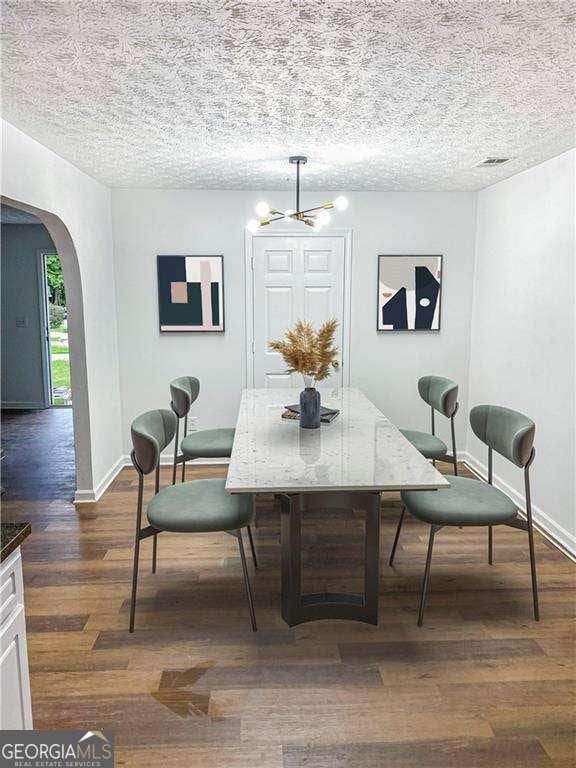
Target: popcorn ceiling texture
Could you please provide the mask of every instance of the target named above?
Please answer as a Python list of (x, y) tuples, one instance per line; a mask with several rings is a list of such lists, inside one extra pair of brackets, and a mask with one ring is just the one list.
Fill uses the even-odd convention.
[[(104, 183), (114, 187), (277, 189), (291, 187), (294, 176), (285, 158), (292, 153), (308, 153), (311, 162), (304, 169), (303, 184), (308, 189), (411, 190), (479, 189), (574, 146), (574, 4), (563, 0), (427, 0), (415, 1), (319, 0), (207, 0), (203, 2), (148, 2), (121, 0), (90, 2), (3, 0), (3, 117)], [(476, 169), (472, 166), (489, 155), (516, 158), (501, 167)]]

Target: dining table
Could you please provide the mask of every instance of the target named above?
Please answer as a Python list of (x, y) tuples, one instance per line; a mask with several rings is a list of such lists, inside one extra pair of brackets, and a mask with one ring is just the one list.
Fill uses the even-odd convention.
[[(346, 619), (378, 624), (380, 541), (380, 494), (385, 491), (428, 490), (447, 488), (450, 482), (403, 435), (391, 420), (374, 405), (358, 388), (321, 389), (322, 405), (340, 412), (334, 420), (315, 429), (301, 429), (298, 419), (281, 418), (286, 406), (299, 403), (299, 390), (292, 388), (243, 389), (225, 488), (232, 494), (273, 494), (280, 500), (281, 520), (281, 614), (289, 626), (320, 619)], [(347, 510), (364, 513), (364, 592), (302, 592), (302, 519), (321, 510), (335, 516)]]

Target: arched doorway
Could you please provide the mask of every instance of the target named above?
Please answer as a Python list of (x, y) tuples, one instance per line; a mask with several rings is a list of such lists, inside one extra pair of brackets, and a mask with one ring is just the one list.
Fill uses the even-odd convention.
[(76, 469), (76, 488), (91, 488), (93, 484), (88, 387), (84, 325), (83, 296), (80, 271), (76, 248), (64, 222), (56, 215), (23, 202), (2, 196), (1, 201), (3, 205), (34, 215), (46, 228), (55, 246), (61, 261), (67, 300), (70, 366), (71, 379), (75, 465)]

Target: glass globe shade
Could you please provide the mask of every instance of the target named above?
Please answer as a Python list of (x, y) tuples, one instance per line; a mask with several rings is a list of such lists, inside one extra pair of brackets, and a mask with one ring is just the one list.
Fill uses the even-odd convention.
[(335, 208), (339, 211), (343, 211), (347, 209), (349, 204), (348, 199), (344, 196), (338, 196), (334, 201)]
[(261, 201), (256, 204), (255, 209), (256, 214), (261, 218), (267, 217), (270, 212), (270, 207), (268, 203), (264, 201)]
[(260, 223), (255, 219), (250, 219), (247, 223), (246, 228), (249, 232), (253, 233), (253, 234), (257, 232), (260, 227)]

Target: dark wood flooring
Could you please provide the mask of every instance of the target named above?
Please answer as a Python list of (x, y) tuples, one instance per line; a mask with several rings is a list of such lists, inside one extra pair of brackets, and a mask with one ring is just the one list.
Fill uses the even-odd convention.
[(58, 500), (73, 501), (75, 490), (75, 463), (72, 409), (67, 407), (55, 407), (42, 410), (1, 410), (1, 439), (4, 456), (1, 466), (2, 486), (5, 492), (3, 500), (40, 500), (49, 501)]
[[(110, 728), (115, 732), (118, 766), (193, 768), (515, 768), (575, 766), (575, 565), (540, 536), (536, 537), (542, 621), (532, 621), (527, 535), (509, 528), (495, 529), (495, 566), (487, 564), (487, 533), (482, 529), (442, 530), (437, 537), (425, 625), (415, 626), (428, 531), (425, 525), (409, 519), (401, 538), (394, 569), (386, 564), (400, 508), (398, 494), (385, 494), (382, 504), (382, 564), (379, 627), (334, 620), (287, 627), (280, 616), (279, 513), (268, 496), (260, 498), (256, 539), (261, 567), (253, 578), (259, 633), (251, 633), (235, 539), (225, 535), (161, 535), (158, 574), (150, 573), (151, 541), (143, 542), (135, 634), (127, 633), (136, 486), (136, 473), (125, 468), (98, 504), (76, 508), (62, 501), (7, 501), (5, 515), (32, 520), (33, 532), (23, 547), (34, 724), (38, 728)], [(361, 521), (351, 514), (333, 518), (321, 513), (305, 523), (306, 578), (321, 588), (359, 587)], [(190, 470), (189, 477), (223, 475), (224, 467)]]

